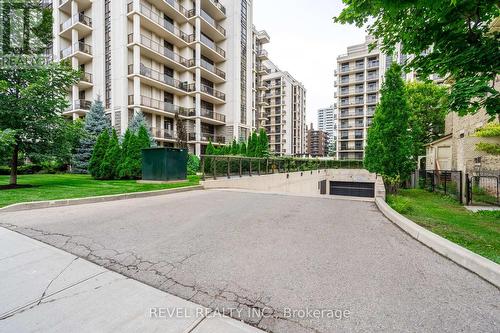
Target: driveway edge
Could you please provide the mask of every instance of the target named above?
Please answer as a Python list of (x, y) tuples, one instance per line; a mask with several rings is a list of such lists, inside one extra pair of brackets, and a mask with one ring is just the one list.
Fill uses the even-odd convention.
[(460, 246), (424, 228), (393, 210), (382, 198), (376, 198), (375, 202), (380, 211), (391, 221), (404, 231), (417, 240), (440, 254), (483, 278), (500, 289), (500, 265), (471, 251)]
[(191, 186), (168, 189), (151, 191), (137, 192), (91, 197), (70, 199), (63, 199), (31, 202), (17, 203), (0, 208), (0, 213), (5, 212), (10, 212), (26, 210), (39, 209), (65, 206), (86, 204), (121, 200), (137, 198), (141, 198), (155, 196), (177, 193), (204, 189), (203, 185), (195, 185)]

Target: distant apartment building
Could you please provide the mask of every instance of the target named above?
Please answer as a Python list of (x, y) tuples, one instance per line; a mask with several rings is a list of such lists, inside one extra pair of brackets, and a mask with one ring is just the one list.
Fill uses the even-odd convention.
[(336, 152), (337, 136), (337, 121), (338, 121), (336, 108), (333, 105), (327, 108), (319, 109), (317, 113), (317, 118), (318, 130), (325, 132), (328, 136), (328, 156), (335, 156)]
[(252, 101), (253, 101), (252, 109), (254, 114), (254, 125), (255, 129), (264, 128), (266, 119), (264, 109), (259, 106), (259, 100), (261, 97), (261, 92), (264, 88), (262, 81), (263, 76), (268, 73), (268, 69), (265, 65), (265, 63), (268, 59), (268, 54), (264, 47), (264, 45), (270, 42), (270, 38), (267, 32), (263, 30), (260, 31), (253, 27), (253, 55), (254, 67), (253, 65), (254, 79), (252, 89), (253, 97)]
[[(155, 138), (160, 146), (173, 146), (177, 139), (175, 114), (182, 119), (188, 133), (187, 139), (190, 151), (199, 154), (203, 153), (208, 142), (223, 144), (233, 139), (245, 139), (256, 126), (255, 89), (255, 58), (260, 56), (253, 47), (252, 0), (228, 0), (222, 3), (217, 0), (134, 0), (129, 1), (113, 0), (60, 0), (53, 3), (54, 37), (53, 45), (57, 60), (69, 60), (74, 68), (83, 72), (80, 82), (73, 86), (69, 94), (71, 106), (64, 114), (73, 118), (84, 117), (94, 99), (101, 95), (112, 125), (119, 133), (124, 133), (136, 111), (143, 112)], [(258, 36), (262, 43), (265, 36)]]
[(337, 58), (336, 80), (334, 84), (337, 89), (334, 96), (337, 101), (335, 106), (339, 109), (338, 116), (337, 159), (351, 159), (360, 160), (364, 158), (364, 149), (366, 144), (367, 130), (371, 125), (376, 106), (380, 98), (379, 90), (385, 70), (392, 61), (392, 57), (385, 56), (378, 47), (370, 51), (369, 46), (374, 40), (368, 35), (364, 43), (348, 47), (347, 53)]
[(307, 130), (307, 155), (314, 157), (323, 157), (328, 156), (328, 143), (329, 141), (328, 134), (322, 130), (315, 130), (312, 122)]
[(305, 122), (306, 112), (306, 90), (304, 86), (287, 72), (281, 70), (270, 61), (266, 61), (264, 65), (266, 69), (266, 74), (262, 76), (258, 89), (260, 92), (258, 103), (260, 110), (260, 127), (264, 127), (268, 135), (270, 152), (276, 155), (285, 155), (300, 156), (306, 154), (306, 126)]

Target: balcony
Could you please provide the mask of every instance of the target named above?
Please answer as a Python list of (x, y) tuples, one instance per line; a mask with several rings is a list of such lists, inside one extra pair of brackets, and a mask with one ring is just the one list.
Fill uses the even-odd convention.
[(93, 86), (93, 77), (91, 73), (86, 72), (82, 72), (81, 75), (78, 85), (78, 87), (79, 87), (83, 89), (87, 89)]
[[(205, 100), (214, 104), (224, 104), (226, 99), (226, 98), (225, 94), (219, 91), (212, 87), (208, 86), (204, 84), (200, 84), (200, 88), (199, 92), (201, 93)], [(196, 83), (192, 83), (188, 85), (188, 91), (191, 93), (196, 93)]]
[[(178, 28), (158, 14), (152, 11), (152, 9), (142, 3), (140, 4), (139, 13), (146, 19), (141, 22), (147, 30), (155, 31), (159, 35), (175, 45), (179, 47), (184, 47), (190, 43), (194, 41), (193, 36), (184, 32)], [(127, 8), (129, 15), (135, 11), (133, 3), (129, 3)], [(159, 26), (162, 29), (158, 29)]]
[(368, 86), (366, 91), (369, 92), (374, 92), (378, 90), (378, 86)]
[(141, 63), (140, 66), (140, 73), (133, 73), (133, 65), (128, 65), (128, 75), (141, 75), (143, 80), (150, 85), (160, 88), (172, 93), (182, 94), (188, 91), (188, 86), (187, 82), (183, 82), (175, 79), (165, 74), (150, 68)]
[(368, 73), (367, 78), (367, 80), (375, 80), (379, 79), (378, 73)]
[(226, 77), (226, 73), (218, 68), (213, 64), (210, 63), (202, 58), (201, 59), (200, 64), (202, 69), (203, 68), (207, 72), (209, 73), (202, 73), (203, 76), (207, 76), (207, 78), (211, 81), (215, 83), (221, 83), (225, 82)]
[(268, 51), (266, 50), (261, 50), (257, 51), (257, 57), (261, 60), (267, 60), (268, 58)]
[(64, 38), (71, 39), (72, 35), (71, 30), (74, 29), (78, 31), (78, 37), (81, 38), (85, 37), (92, 32), (92, 19), (85, 15), (80, 13), (75, 15), (68, 19), (60, 25), (60, 31), (59, 35)]
[(154, 138), (158, 140), (173, 141), (177, 140), (177, 138), (174, 133), (173, 129), (169, 129), (154, 127), (150, 127), (150, 130)]
[(262, 44), (266, 44), (270, 42), (270, 37), (268, 33), (264, 30), (262, 30), (257, 32), (256, 37), (260, 42)]
[(135, 101), (133, 95), (128, 95), (128, 101), (129, 107), (136, 106), (148, 109), (150, 112), (157, 113), (159, 110), (162, 114), (167, 112), (172, 118), (176, 114), (186, 117), (188, 116), (188, 111), (186, 108), (163, 101), (155, 99), (145, 96), (140, 96), (140, 101)]
[(89, 111), (92, 104), (92, 102), (91, 101), (78, 99), (79, 100), (74, 100), (70, 106), (64, 112), (64, 114), (67, 114), (76, 113), (80, 115), (84, 115), (87, 111)]
[(355, 82), (363, 82), (364, 80), (364, 76), (356, 76), (355, 78)]
[[(225, 123), (226, 119), (225, 115), (202, 107), (200, 110), (200, 117), (204, 118), (204, 122), (217, 125), (220, 125)], [(188, 112), (189, 117), (195, 117), (196, 115), (196, 111), (193, 107), (191, 110), (190, 108), (189, 113)]]
[(374, 68), (379, 67), (379, 61), (369, 61), (368, 64), (367, 68)]
[[(200, 11), (200, 17), (202, 18), (201, 23), (201, 31), (205, 34), (212, 39), (217, 42), (224, 40), (226, 36), (226, 30), (208, 13), (202, 9)], [(195, 9), (189, 10), (189, 18), (194, 17), (196, 12)]]
[(373, 96), (368, 96), (367, 100), (367, 104), (376, 104), (377, 102), (377, 98), (376, 96), (372, 97)]
[(218, 20), (222, 20), (222, 19), (226, 18), (226, 8), (217, 0), (201, 0), (201, 6), (213, 17)]
[[(60, 0), (57, 2), (52, 0), (52, 4), (53, 2), (55, 7), (58, 2), (59, 10), (60, 10), (69, 15), (71, 15), (71, 5), (72, 1), (70, 0)], [(78, 11), (82, 11), (86, 10), (91, 7), (91, 0), (78, 0)]]
[[(224, 136), (219, 136), (214, 134), (208, 133), (201, 133), (200, 136), (201, 142), (209, 142), (220, 144), (225, 144), (226, 140)], [(192, 132), (188, 134), (188, 141), (196, 141), (196, 133)]]
[(92, 59), (92, 47), (89, 45), (82, 42), (78, 42), (73, 44), (73, 45), (62, 50), (60, 53), (61, 60), (67, 58), (71, 56), (75, 56), (79, 61), (80, 65)]
[(181, 23), (185, 23), (188, 18), (188, 10), (184, 7), (176, 0), (147, 0), (152, 4), (161, 11), (163, 12), (176, 21)]
[(217, 62), (221, 62), (225, 60), (225, 58), (226, 54), (224, 50), (218, 46), (217, 46), (215, 42), (206, 36), (202, 34), (200, 34), (200, 40), (202, 48), (202, 54), (204, 54), (208, 56), (212, 61)]
[[(148, 37), (140, 34), (140, 39), (139, 44), (141, 47), (141, 54), (160, 63), (170, 65), (168, 66), (179, 72), (186, 71), (189, 66), (189, 61), (183, 57), (159, 43), (154, 41)], [(128, 43), (131, 47), (134, 43), (134, 38), (133, 34), (128, 34)]]

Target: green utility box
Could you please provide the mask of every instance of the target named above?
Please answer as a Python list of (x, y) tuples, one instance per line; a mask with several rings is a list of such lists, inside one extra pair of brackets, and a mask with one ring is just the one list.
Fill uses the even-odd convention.
[(166, 181), (185, 180), (187, 177), (187, 173), (188, 149), (182, 149), (163, 147), (158, 148), (152, 148), (142, 149), (142, 179), (149, 181)]

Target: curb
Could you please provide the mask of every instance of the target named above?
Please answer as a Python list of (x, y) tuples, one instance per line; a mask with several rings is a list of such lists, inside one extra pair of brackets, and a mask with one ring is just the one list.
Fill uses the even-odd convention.
[(6, 206), (7, 207), (0, 208), (0, 213), (5, 212), (12, 212), (26, 210), (66, 206), (77, 205), (122, 200), (137, 198), (142, 198), (177, 193), (204, 189), (203, 185), (193, 185), (195, 186), (182, 187), (169, 189), (140, 192), (136, 192), (120, 194), (70, 199), (66, 199), (43, 201), (18, 203)]
[(404, 231), (417, 240), (440, 254), (481, 277), (500, 289), (500, 265), (452, 242), (431, 232), (398, 213), (394, 210), (382, 199), (376, 198), (375, 202), (381, 212), (391, 221)]

